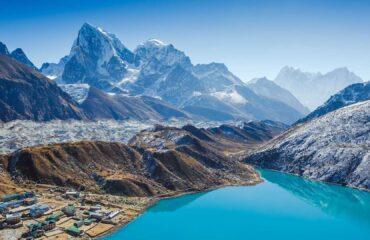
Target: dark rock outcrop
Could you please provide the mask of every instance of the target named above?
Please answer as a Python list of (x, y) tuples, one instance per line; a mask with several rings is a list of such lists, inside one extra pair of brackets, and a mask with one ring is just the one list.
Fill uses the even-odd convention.
[(38, 71), (37, 67), (30, 61), (24, 52), (21, 48), (18, 48), (11, 52), (9, 56), (14, 59), (24, 64), (37, 71)]
[(9, 57), (2, 55), (0, 59), (0, 120), (5, 121), (9, 121), (17, 119), (25, 119), (41, 121), (45, 121), (55, 119), (86, 119), (85, 115), (76, 102), (71, 99), (69, 95), (64, 92), (54, 83), (38, 72), (33, 70), (27, 66)]
[(0, 42), (0, 55), (9, 55), (9, 52), (6, 45), (4, 43)]

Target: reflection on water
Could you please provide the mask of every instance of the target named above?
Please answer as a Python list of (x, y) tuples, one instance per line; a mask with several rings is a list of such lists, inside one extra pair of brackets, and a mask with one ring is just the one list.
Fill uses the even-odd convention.
[(340, 186), (327, 184), (313, 181), (290, 175), (264, 170), (260, 170), (263, 178), (272, 183), (276, 184), (292, 193), (304, 201), (315, 207), (319, 208), (325, 213), (338, 218), (350, 218), (355, 221), (361, 222), (370, 226), (370, 193), (364, 191), (356, 190)]
[(111, 240), (145, 240), (149, 239), (156, 240), (200, 240), (205, 239), (222, 240), (230, 239), (235, 240), (269, 240), (273, 239), (296, 240), (316, 240), (334, 240), (370, 239), (370, 193), (337, 186), (314, 182), (297, 177), (280, 173), (267, 171), (261, 171), (262, 176), (267, 180), (263, 183), (255, 186), (227, 187), (204, 193), (188, 195), (161, 201), (150, 209), (144, 214), (124, 228), (105, 238)]
[(158, 204), (154, 206), (154, 207), (150, 209), (153, 212), (171, 212), (184, 207), (189, 204), (206, 194), (208, 193), (206, 192), (203, 193), (201, 193), (186, 195), (182, 196), (178, 198), (177, 197), (178, 201), (168, 201), (167, 204)]

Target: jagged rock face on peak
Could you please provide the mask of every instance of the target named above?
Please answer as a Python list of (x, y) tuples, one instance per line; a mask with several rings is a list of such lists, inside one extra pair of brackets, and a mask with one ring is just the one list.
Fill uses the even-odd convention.
[(319, 73), (314, 73), (302, 72), (301, 70), (290, 67), (284, 67), (279, 73), (275, 79), (275, 82), (282, 87), (288, 90), (305, 106), (312, 110), (323, 104), (329, 97), (349, 85), (356, 83), (363, 82), (363, 80), (352, 72), (351, 72), (346, 68), (338, 68), (325, 74)]
[(243, 85), (244, 83), (237, 77), (230, 72), (224, 64), (220, 63), (212, 63), (208, 64), (199, 64), (195, 65), (191, 72), (202, 81), (206, 88), (212, 91), (221, 91), (230, 86), (235, 85)]
[(0, 42), (0, 55), (9, 55), (9, 52), (6, 45), (4, 43)]
[(179, 65), (185, 68), (191, 67), (191, 62), (189, 58), (181, 51), (177, 49), (171, 44), (166, 44), (156, 39), (150, 39), (145, 42), (141, 44), (136, 48), (134, 52), (139, 58), (142, 63), (147, 64), (152, 61), (158, 61), (162, 65), (166, 67), (170, 67), (175, 65)]
[(39, 70), (34, 66), (34, 65), (28, 58), (24, 52), (21, 48), (18, 48), (16, 49), (10, 53), (10, 57), (11, 57), (16, 60), (28, 66), (37, 71)]
[(301, 104), (297, 98), (287, 90), (279, 86), (275, 83), (272, 81), (265, 78), (259, 78), (251, 80), (247, 83), (249, 88), (251, 88), (256, 94), (278, 101), (282, 102), (290, 106), (298, 111), (302, 114), (305, 115), (309, 113), (309, 109)]
[(27, 66), (9, 57), (2, 55), (0, 59), (0, 120), (5, 121), (9, 121), (19, 119), (26, 119), (40, 121), (45, 121), (55, 119), (87, 119), (87, 118), (76, 102), (73, 101), (69, 95), (65, 93), (53, 82), (38, 72), (33, 70)]
[(136, 64), (135, 55), (129, 50), (118, 40), (116, 36), (101, 29), (92, 26), (88, 24), (84, 24), (80, 30), (78, 36), (73, 45), (69, 57), (65, 64), (61, 80), (65, 83), (86, 83), (99, 88), (109, 90), (113, 87), (114, 83), (121, 81), (127, 72), (129, 67)]
[(358, 188), (370, 189), (370, 102), (369, 100), (344, 107), (302, 124), (294, 126), (264, 145), (255, 152), (249, 155), (245, 158), (245, 162), (264, 168), (271, 169), (294, 174), (316, 180), (344, 185), (351, 187)]
[(332, 96), (322, 105), (312, 112), (307, 116), (301, 119), (296, 123), (303, 123), (319, 117), (343, 107), (359, 102), (364, 101), (370, 100), (370, 82), (366, 82), (364, 83), (359, 83), (353, 84), (345, 88), (336, 94)]
[(53, 80), (57, 82), (58, 83), (62, 83), (62, 76), (66, 62), (69, 60), (69, 56), (64, 56), (66, 57), (61, 58), (59, 62), (57, 63), (43, 63), (40, 69), (40, 72), (47, 76), (48, 78)]
[(28, 66), (34, 70), (38, 71), (38, 70), (35, 66), (28, 58), (22, 49), (20, 48), (15, 49), (15, 50), (10, 53), (9, 52), (6, 45), (4, 43), (0, 42), (0, 55), (4, 55), (12, 58), (15, 60)]
[[(169, 79), (172, 79), (177, 72), (182, 70), (186, 71), (192, 67), (190, 59), (183, 52), (178, 50), (171, 44), (167, 44), (155, 39), (151, 39), (139, 45), (134, 51), (140, 60), (140, 69), (134, 81), (130, 81), (124, 84), (128, 84), (129, 88), (122, 86), (129, 91), (133, 88), (129, 84), (136, 86), (134, 91), (131, 91), (131, 94), (143, 93), (150, 96), (159, 97), (167, 92), (166, 88), (172, 88), (172, 85), (164, 86), (163, 82)], [(177, 81), (181, 85), (181, 79)], [(184, 80), (188, 80), (185, 77)], [(160, 90), (163, 93), (159, 93)]]

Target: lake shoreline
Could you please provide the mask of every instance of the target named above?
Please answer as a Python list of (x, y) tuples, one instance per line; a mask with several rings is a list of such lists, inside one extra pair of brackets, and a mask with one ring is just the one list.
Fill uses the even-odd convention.
[(143, 208), (141, 210), (136, 216), (134, 216), (127, 221), (121, 224), (118, 224), (114, 227), (101, 235), (94, 238), (92, 239), (104, 239), (104, 238), (109, 236), (126, 227), (127, 225), (131, 223), (143, 214), (149, 209), (154, 206), (160, 201), (162, 200), (175, 198), (187, 195), (191, 195), (193, 194), (209, 192), (215, 190), (227, 187), (248, 186), (255, 186), (259, 184), (264, 182), (264, 180), (261, 176), (259, 172), (257, 170), (259, 177), (259, 179), (254, 179), (254, 181), (246, 182), (238, 184), (225, 184), (209, 188), (198, 190), (191, 191), (187, 192), (182, 192), (176, 193), (161, 197), (157, 197), (153, 198), (149, 204)]
[(297, 174), (286, 172), (274, 169), (266, 168), (261, 168), (255, 165), (250, 165), (256, 168), (254, 169), (257, 170), (265, 170), (280, 173), (301, 178), (305, 180), (326, 184), (343, 187), (348, 188), (353, 190), (357, 190), (366, 192), (370, 192), (370, 189), (354, 187), (352, 186), (344, 185), (337, 183), (330, 182), (318, 180), (316, 179), (307, 178)]
[[(287, 224), (294, 226), (292, 236), (300, 234), (310, 223), (314, 230), (301, 239), (313, 239), (317, 234), (326, 235), (334, 235), (338, 239), (348, 239), (349, 234), (360, 238), (370, 234), (367, 227), (370, 223), (368, 218), (370, 193), (350, 188), (339, 188), (335, 185), (312, 181), (290, 174), (286, 174), (275, 171), (260, 169), (260, 173), (264, 183), (258, 184), (254, 187), (244, 187), (236, 184), (219, 186), (205, 191), (197, 191), (179, 194), (162, 198), (156, 200), (169, 199), (168, 201), (156, 202), (144, 210), (148, 213), (132, 220), (129, 227), (120, 226), (100, 237), (108, 239), (162, 239), (173, 239), (174, 235), (182, 231), (185, 224), (187, 229), (178, 240), (195, 239), (209, 239), (222, 240), (227, 236), (233, 239), (240, 240), (244, 239), (246, 233), (251, 234), (251, 239), (271, 239), (271, 236), (286, 236), (286, 231), (281, 228)], [(261, 231), (266, 227), (272, 230), (271, 235), (261, 237)], [(184, 195), (190, 195), (195, 192), (194, 196), (174, 197)], [(167, 228), (172, 230), (162, 235)], [(218, 219), (213, 216), (222, 216), (224, 218)], [(235, 220), (230, 224), (231, 217)], [(204, 192), (206, 194), (196, 194)]]
[(349, 189), (361, 191), (366, 192), (370, 192), (368, 189), (355, 188), (353, 187), (338, 184), (329, 182), (314, 180), (316, 179), (311, 179), (295, 174), (281, 171), (273, 169), (261, 168), (255, 168), (256, 172), (258, 172), (260, 180), (258, 181), (248, 183), (234, 184), (225, 184), (218, 186), (213, 187), (200, 190), (170, 194), (165, 196), (157, 197), (153, 198), (151, 202), (147, 206), (142, 209), (138, 215), (133, 217), (123, 224), (119, 224), (105, 233), (93, 239), (102, 239), (111, 235), (124, 228), (135, 220), (143, 214), (149, 209), (157, 204), (160, 200), (170, 199), (180, 197), (185, 195), (189, 195), (208, 192), (219, 189), (227, 187), (248, 186), (255, 186), (259, 184), (264, 182), (265, 180), (260, 173), (259, 170), (263, 170), (285, 174), (296, 177), (313, 182), (327, 184), (335, 186), (344, 187)]

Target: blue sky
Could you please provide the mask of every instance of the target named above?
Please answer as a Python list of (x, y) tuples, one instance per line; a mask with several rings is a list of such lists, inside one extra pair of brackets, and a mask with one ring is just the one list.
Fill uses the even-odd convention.
[(254, 77), (266, 76), (273, 79), (283, 66), (288, 65), (301, 68), (301, 70), (326, 72), (335, 68), (346, 66), (366, 80), (370, 80), (370, 1), (342, 0), (229, 0), (138, 0), (134, 1), (100, 0), (64, 0), (54, 1), (0, 0), (0, 39), (12, 50), (17, 47), (23, 48), (33, 62), (39, 66), (44, 62), (55, 62), (68, 53), (80, 27), (85, 21), (116, 34), (128, 48), (133, 49), (140, 43), (150, 38), (157, 38), (167, 43), (171, 43), (191, 57), (193, 63), (223, 62), (238, 76), (247, 81)]

